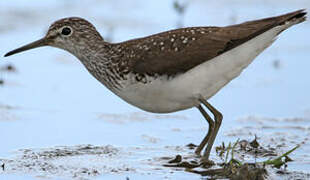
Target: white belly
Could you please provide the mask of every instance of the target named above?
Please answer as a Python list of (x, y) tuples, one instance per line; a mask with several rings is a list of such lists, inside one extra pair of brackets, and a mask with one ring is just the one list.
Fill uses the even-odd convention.
[(279, 32), (286, 28), (285, 25), (276, 27), (239, 46), (223, 54), (205, 62), (188, 71), (184, 74), (180, 74), (172, 79), (168, 80), (164, 77), (159, 78), (147, 84), (137, 83), (129, 85), (118, 94), (122, 98), (129, 103), (146, 111), (158, 113), (164, 113), (173, 112), (186, 109), (191, 108), (199, 104), (198, 98), (202, 96), (207, 100), (211, 97), (225, 85), (240, 74), (244, 68), (246, 68), (254, 59), (254, 58), (272, 43)]

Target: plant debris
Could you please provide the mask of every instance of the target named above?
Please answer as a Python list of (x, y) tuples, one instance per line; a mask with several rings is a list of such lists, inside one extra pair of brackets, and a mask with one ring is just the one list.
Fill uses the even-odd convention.
[(258, 142), (257, 143), (257, 138), (255, 134), (255, 139), (251, 142), (249, 143), (251, 147), (256, 148), (258, 148), (260, 146)]
[(235, 180), (244, 179), (251, 179), (262, 180), (266, 178), (267, 176), (267, 172), (265, 168), (263, 167), (258, 166), (255, 164), (244, 164), (240, 166), (231, 166), (229, 165), (222, 168), (210, 169), (204, 171), (200, 171), (189, 169), (186, 170), (186, 171), (202, 175), (203, 176), (209, 176), (213, 179), (220, 179), (227, 178)]
[[(252, 163), (246, 162), (245, 163), (243, 159), (239, 159), (240, 154), (246, 154), (254, 156), (259, 156), (263, 157), (270, 156), (277, 156), (277, 153), (275, 152), (275, 148), (265, 148), (260, 145), (257, 140), (257, 137), (255, 136), (254, 140), (250, 142), (243, 140), (239, 141), (239, 138), (236, 142), (232, 143), (231, 142), (227, 145), (223, 142), (221, 145), (216, 147), (216, 152), (218, 156), (224, 162), (218, 163), (214, 163), (213, 161), (209, 161), (205, 162), (200, 160), (199, 164), (196, 160), (190, 161), (189, 162), (188, 158), (182, 158), (182, 156), (178, 155), (173, 159), (168, 162), (170, 164), (164, 164), (165, 167), (170, 167), (185, 168), (185, 171), (211, 177), (213, 179), (229, 178), (230, 179), (254, 179), (261, 180), (265, 179), (268, 175), (266, 167), (269, 166), (274, 167), (278, 169), (284, 165), (286, 168), (288, 162), (293, 160), (287, 156), (299, 147), (298, 145), (292, 149), (285, 153), (273, 159), (270, 159), (262, 162), (258, 162)], [(285, 171), (276, 171), (277, 174), (285, 173)], [(186, 147), (195, 147), (190, 144)], [(194, 169), (199, 167), (201, 169)], [(186, 161), (181, 160), (186, 159)]]
[(269, 160), (262, 162), (266, 165), (274, 165), (272, 166), (279, 169), (281, 166), (286, 165), (287, 162), (293, 161), (292, 159), (288, 157), (288, 155), (301, 146), (299, 145), (297, 145), (297, 146), (280, 156), (274, 159)]

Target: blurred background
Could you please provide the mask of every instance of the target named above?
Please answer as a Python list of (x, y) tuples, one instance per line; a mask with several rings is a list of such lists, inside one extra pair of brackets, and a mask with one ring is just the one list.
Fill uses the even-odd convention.
[[(41, 148), (62, 145), (90, 144), (103, 145), (109, 144), (119, 147), (154, 147), (159, 148), (170, 145), (174, 146), (192, 143), (198, 144), (208, 129), (207, 123), (196, 109), (161, 115), (144, 112), (126, 103), (109, 91), (91, 76), (75, 57), (61, 50), (50, 47), (44, 47), (6, 58), (0, 57), (0, 132), (3, 139), (0, 143), (0, 157), (6, 157), (16, 150), (24, 148)], [(104, 38), (110, 42), (119, 42), (181, 27), (196, 26), (224, 26), (255, 19), (278, 15), (303, 8), (310, 8), (310, 0), (219, 0), (215, 1), (195, 0), (180, 1), (168, 0), (136, 0), (132, 1), (114, 0), (47, 0), (43, 1), (12, 0), (8, 1), (0, 1), (0, 56), (4, 55), (6, 52), (43, 37), (50, 24), (58, 19), (71, 16), (83, 17), (93, 23)], [(283, 143), (284, 150), (300, 143), (305, 143), (296, 153), (297, 162), (291, 169), (309, 172), (310, 157), (306, 152), (310, 150), (307, 140), (310, 133), (310, 80), (309, 76), (310, 56), (309, 20), (282, 33), (277, 41), (257, 58), (243, 73), (210, 99), (211, 103), (223, 113), (224, 119), (215, 144), (242, 139), (252, 139), (255, 134), (266, 144)]]

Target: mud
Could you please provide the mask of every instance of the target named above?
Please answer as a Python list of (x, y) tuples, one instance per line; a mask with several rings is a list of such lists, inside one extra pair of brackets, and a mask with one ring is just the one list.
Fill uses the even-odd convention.
[[(131, 171), (132, 169), (125, 167), (116, 167), (116, 168), (104, 166), (100, 167), (100, 166), (103, 161), (105, 162), (119, 156), (120, 151), (116, 148), (112, 146), (104, 146), (82, 145), (75, 146), (61, 146), (52, 148), (38, 149), (22, 149), (17, 152), (17, 156), (11, 159), (0, 159), (0, 162), (2, 162), (2, 173), (19, 173), (32, 174), (36, 176), (47, 177), (51, 177), (60, 176), (82, 179), (88, 177), (98, 176), (103, 173), (118, 173), (122, 171)], [(82, 160), (89, 161), (93, 161), (86, 163)]]
[[(0, 159), (1, 169), (0, 174), (30, 174), (36, 177), (43, 177), (47, 178), (64, 177), (76, 179), (90, 179), (108, 174), (118, 174), (124, 177), (127, 173), (136, 174), (165, 174), (168, 172), (181, 172), (200, 175), (209, 179), (227, 178), (232, 179), (265, 179), (273, 177), (281, 177), (284, 179), (295, 177), (305, 178), (310, 176), (306, 173), (292, 171), (286, 170), (289, 165), (287, 160), (282, 166), (276, 168), (270, 164), (264, 164), (260, 158), (275, 159), (280, 156), (278, 151), (259, 146), (253, 148), (248, 141), (248, 146), (244, 147), (244, 141), (238, 141), (233, 147), (224, 145), (224, 143), (220, 146), (216, 147), (218, 152), (214, 161), (203, 162), (197, 155), (193, 154), (193, 143), (185, 146), (166, 146), (164, 150), (164, 154), (179, 154), (174, 157), (164, 156), (160, 152), (164, 149), (156, 149), (143, 147), (121, 148), (110, 146), (79, 145), (71, 146), (59, 146), (50, 148), (34, 149), (19, 149), (13, 157)], [(240, 157), (246, 157), (257, 158), (257, 162), (251, 163)], [(220, 152), (221, 148), (225, 151), (224, 156), (229, 156), (229, 158), (221, 156)], [(266, 155), (266, 151), (271, 152), (273, 155)], [(253, 149), (258, 150), (255, 154)], [(275, 158), (274, 154), (278, 155)]]

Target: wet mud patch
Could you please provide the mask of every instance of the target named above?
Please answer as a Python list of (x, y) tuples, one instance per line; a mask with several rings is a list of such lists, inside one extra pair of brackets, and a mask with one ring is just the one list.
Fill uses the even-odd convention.
[(189, 149), (184, 146), (175, 146), (153, 147), (148, 146), (134, 147), (114, 147), (109, 145), (105, 146), (83, 145), (78, 145), (74, 146), (61, 146), (48, 148), (32, 149), (23, 149), (19, 150), (10, 158), (0, 158), (0, 174), (22, 174), (42, 178), (48, 178), (83, 179), (93, 179), (107, 176), (134, 179), (134, 177), (145, 176), (166, 177), (170, 177), (176, 174), (180, 177), (186, 176), (193, 177), (193, 174), (186, 172), (179, 168), (175, 169), (172, 169), (162, 166), (163, 162), (164, 162), (175, 154), (191, 154)]
[[(216, 148), (217, 153), (210, 157), (214, 162), (201, 162), (201, 158), (194, 154), (195, 144), (190, 144), (183, 146), (175, 146), (153, 147), (148, 146), (120, 148), (108, 145), (104, 146), (85, 145), (65, 146), (60, 146), (48, 148), (32, 149), (23, 149), (19, 150), (10, 158), (0, 158), (0, 174), (24, 174), (36, 177), (47, 178), (92, 179), (108, 175), (116, 175), (124, 178), (129, 177), (129, 179), (133, 178), (137, 175), (149, 175), (157, 177), (176, 177), (175, 174), (179, 174), (179, 177), (188, 176), (186, 177), (211, 178), (223, 178), (240, 179), (249, 178), (264, 179), (267, 177), (277, 177), (273, 179), (287, 179), (291, 177), (308, 177), (309, 175), (301, 172), (289, 171), (285, 168), (287, 164), (286, 160), (279, 169), (275, 168), (272, 161), (283, 155), (280, 159), (284, 161), (287, 155), (279, 154), (278, 150), (272, 151), (276, 156), (269, 155), (265, 158), (263, 151), (271, 151), (269, 148), (264, 147), (260, 148), (250, 141), (246, 147), (244, 147), (244, 141), (239, 141), (229, 145), (222, 144)], [(254, 149), (258, 150), (257, 156), (253, 155)], [(269, 164), (262, 164), (262, 162), (270, 160)], [(225, 152), (220, 155), (222, 149)], [(255, 162), (250, 161), (256, 158)]]
[(109, 145), (105, 146), (81, 145), (74, 146), (62, 146), (50, 148), (38, 149), (26, 149), (18, 150), (17, 155), (9, 159), (0, 159), (1, 168), (0, 173), (11, 174), (21, 174), (19, 173), (30, 174), (39, 177), (62, 177), (82, 179), (87, 179), (98, 176), (105, 173), (118, 173), (122, 172), (135, 171), (133, 168), (128, 167), (124, 164), (120, 163), (122, 157), (120, 149), (114, 147)]

